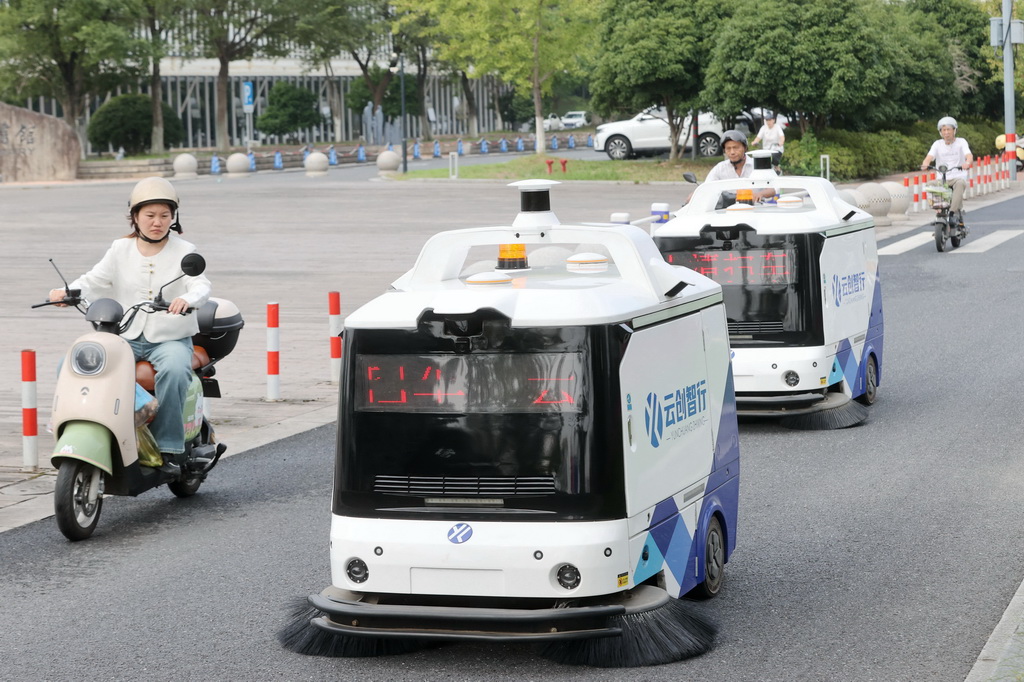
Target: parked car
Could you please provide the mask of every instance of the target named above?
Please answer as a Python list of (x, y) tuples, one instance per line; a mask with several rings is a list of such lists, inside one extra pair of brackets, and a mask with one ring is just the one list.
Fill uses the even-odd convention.
[(560, 118), (562, 124), (565, 129), (573, 129), (582, 127), (588, 124), (588, 116), (586, 111), (570, 111)]
[(563, 130), (564, 128), (561, 118), (556, 113), (550, 113), (543, 121), (543, 131), (554, 131)]
[[(612, 160), (621, 160), (643, 155), (656, 155), (670, 151), (669, 126), (664, 109), (651, 107), (628, 120), (607, 123), (598, 126), (594, 140), (594, 151), (604, 151)], [(721, 138), (724, 132), (722, 123), (711, 113), (701, 112), (698, 119), (696, 144), (701, 157), (713, 157), (721, 154)], [(742, 112), (734, 126), (752, 138), (760, 126), (760, 120), (749, 112)], [(785, 116), (779, 115), (776, 123), (785, 127), (788, 121)], [(689, 129), (690, 117), (686, 117), (683, 124), (683, 135)], [(688, 139), (683, 147), (685, 151), (692, 147), (692, 140)]]

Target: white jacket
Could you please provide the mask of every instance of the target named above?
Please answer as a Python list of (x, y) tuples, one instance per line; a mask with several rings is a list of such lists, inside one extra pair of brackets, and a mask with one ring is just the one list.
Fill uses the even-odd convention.
[[(155, 257), (144, 256), (138, 251), (136, 237), (116, 239), (101, 260), (89, 271), (70, 284), (70, 288), (81, 288), (83, 297), (91, 302), (101, 298), (111, 298), (118, 301), (125, 309), (142, 301), (153, 301), (163, 285), (183, 274), (180, 265), (183, 256), (196, 250), (194, 245), (172, 233), (162, 250)], [(155, 343), (191, 337), (198, 332), (197, 314), (175, 315), (160, 311), (148, 314), (139, 311), (130, 327), (122, 336), (127, 339), (134, 339), (143, 334), (148, 341)], [(190, 307), (199, 307), (210, 297), (210, 282), (204, 275), (195, 277), (185, 276), (163, 289), (163, 299), (168, 303), (179, 297), (187, 301)]]

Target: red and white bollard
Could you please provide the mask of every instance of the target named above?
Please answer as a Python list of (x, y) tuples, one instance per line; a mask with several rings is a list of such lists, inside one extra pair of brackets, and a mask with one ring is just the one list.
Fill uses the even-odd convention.
[(279, 303), (267, 303), (267, 401), (275, 401), (280, 400), (280, 387), (279, 362), (280, 346), (279, 323)]
[(21, 355), (22, 365), (22, 406), (23, 428), (23, 464), (25, 469), (33, 471), (38, 468), (38, 427), (37, 404), (36, 375), (36, 355), (34, 350), (23, 350)]
[(329, 322), (331, 369), (330, 380), (336, 383), (340, 382), (342, 363), (342, 341), (341, 337), (343, 321), (341, 315), (340, 292), (329, 292)]
[[(915, 213), (920, 210), (920, 193), (919, 176), (913, 176), (913, 189), (912, 198), (907, 211)], [(905, 178), (905, 186), (909, 186), (910, 180), (909, 178)]]

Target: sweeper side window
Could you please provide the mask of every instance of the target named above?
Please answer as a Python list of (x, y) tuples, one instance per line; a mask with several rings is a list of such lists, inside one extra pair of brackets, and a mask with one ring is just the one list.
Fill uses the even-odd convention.
[(335, 497), (335, 512), (349, 515), (398, 516), (410, 513), (472, 517), (525, 513), (548, 519), (616, 518), (624, 503), (619, 420), (605, 417), (618, 409), (617, 373), (594, 372), (626, 348), (625, 332), (617, 327), (514, 328), (493, 310), (463, 320), (425, 313), (417, 330), (346, 330), (347, 359), (343, 375)]
[(722, 286), (732, 345), (739, 346), (774, 344), (797, 345), (821, 345), (823, 341), (820, 289), (817, 285), (822, 241), (819, 236), (803, 234), (762, 235), (748, 228), (707, 228), (699, 238), (681, 237), (661, 237), (656, 240), (668, 263), (686, 267), (714, 280)]

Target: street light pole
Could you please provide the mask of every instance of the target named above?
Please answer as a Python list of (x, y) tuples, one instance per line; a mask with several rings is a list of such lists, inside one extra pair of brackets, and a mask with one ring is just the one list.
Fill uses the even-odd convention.
[(400, 89), (401, 93), (401, 123), (402, 145), (402, 161), (403, 173), (408, 173), (407, 155), (406, 110), (405, 87), (404, 58), (404, 54), (400, 54), (399, 59)]

